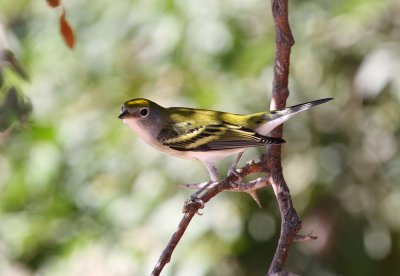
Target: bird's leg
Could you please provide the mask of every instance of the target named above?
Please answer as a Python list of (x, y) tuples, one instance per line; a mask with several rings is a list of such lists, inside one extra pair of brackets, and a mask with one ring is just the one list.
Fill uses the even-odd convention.
[(201, 201), (198, 197), (203, 191), (209, 188), (210, 188), (211, 185), (218, 183), (218, 173), (216, 165), (214, 161), (202, 161), (202, 162), (208, 170), (211, 180), (204, 185), (197, 191), (193, 194), (191, 196), (191, 200), (194, 201)]
[(229, 175), (233, 174), (239, 178), (241, 178), (239, 174), (236, 170), (236, 167), (244, 152), (244, 151), (240, 152), (239, 153), (230, 167), (228, 171), (228, 175), (226, 176), (231, 176)]
[(203, 163), (207, 169), (209, 173), (211, 181), (212, 182), (218, 182), (218, 172), (215, 161), (204, 161)]

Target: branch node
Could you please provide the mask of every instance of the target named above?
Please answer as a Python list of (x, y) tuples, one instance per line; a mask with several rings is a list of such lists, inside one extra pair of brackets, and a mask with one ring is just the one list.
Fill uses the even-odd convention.
[(199, 209), (203, 209), (205, 204), (203, 200), (197, 197), (191, 197), (190, 199), (186, 200), (185, 199), (184, 205), (182, 211), (183, 213), (187, 213), (194, 212), (198, 214), (198, 215), (202, 215), (203, 214), (198, 211)]

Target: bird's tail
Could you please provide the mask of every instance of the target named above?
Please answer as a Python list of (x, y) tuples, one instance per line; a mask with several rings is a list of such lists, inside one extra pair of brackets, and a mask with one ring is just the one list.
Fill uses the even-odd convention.
[(333, 99), (334, 98), (322, 98), (324, 99), (320, 99), (304, 103), (296, 105), (283, 109), (284, 110), (273, 111), (273, 117), (279, 117), (289, 115), (293, 115), (297, 113), (308, 109), (317, 105), (319, 105), (329, 101)]
[(256, 129), (257, 132), (263, 135), (267, 135), (270, 131), (287, 120), (291, 117), (300, 112), (308, 109), (317, 105), (319, 105), (329, 101), (333, 99), (334, 98), (322, 98), (324, 99), (320, 99), (288, 107), (282, 110), (271, 111), (269, 115), (268, 122), (262, 125)]

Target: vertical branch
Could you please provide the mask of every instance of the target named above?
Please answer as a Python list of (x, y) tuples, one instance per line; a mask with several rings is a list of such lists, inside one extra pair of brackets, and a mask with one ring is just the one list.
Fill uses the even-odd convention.
[[(271, 173), (271, 183), (278, 203), (281, 216), (281, 230), (277, 248), (272, 262), (269, 269), (268, 274), (272, 274), (283, 271), (283, 266), (287, 260), (290, 247), (292, 243), (296, 238), (297, 233), (301, 228), (301, 221), (296, 212), (293, 206), (289, 190), (282, 173), (281, 156), (281, 146), (274, 146), (262, 157), (262, 161), (267, 171)], [(271, 0), (272, 6), (272, 12), (275, 28), (276, 35), (275, 40), (276, 45), (274, 67), (274, 76), (272, 92), (271, 109), (284, 109), (289, 94), (288, 83), (291, 47), (293, 46), (294, 42), (290, 28), (288, 18), (288, 0)], [(283, 126), (279, 126), (272, 131), (271, 135), (277, 137), (282, 137)]]

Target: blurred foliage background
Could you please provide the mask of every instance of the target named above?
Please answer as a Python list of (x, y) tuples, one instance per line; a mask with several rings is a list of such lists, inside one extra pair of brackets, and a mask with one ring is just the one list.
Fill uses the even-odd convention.
[[(219, 0), (65, 1), (67, 17), (77, 34), (77, 46), (71, 51), (64, 45), (58, 29), (59, 11), (50, 9), (44, 1), (0, 0), (0, 48), (11, 50), (29, 75), (29, 81), (24, 80), (3, 62), (1, 67), (0, 162), (0, 275), (148, 275), (181, 218), (182, 203), (193, 191), (178, 189), (177, 184), (203, 182), (208, 174), (199, 163), (167, 156), (147, 146), (117, 119), (121, 103), (131, 98), (146, 97), (166, 106), (186, 106), (247, 113), (269, 109), (274, 55), (274, 33), (269, 0)], [(304, 0), (290, 2), (290, 20), (296, 43), (292, 50), (289, 105), (324, 97), (335, 97), (334, 101), (297, 116), (285, 124), (284, 171), (296, 208), (303, 220), (303, 234), (311, 231), (319, 237), (316, 241), (294, 244), (286, 269), (305, 275), (400, 275), (400, 155), (398, 151), (400, 131), (400, 1), (346, 0), (334, 1)], [(202, 216), (196, 216), (162, 275), (264, 275), (272, 258), (279, 234), (280, 217), (272, 189), (264, 189), (260, 193), (264, 208), (260, 210), (247, 194), (223, 193), (207, 205)], [(263, 149), (248, 151), (242, 161), (256, 159)], [(227, 169), (229, 159), (220, 166)]]

